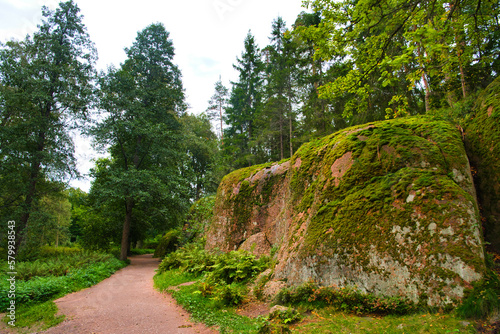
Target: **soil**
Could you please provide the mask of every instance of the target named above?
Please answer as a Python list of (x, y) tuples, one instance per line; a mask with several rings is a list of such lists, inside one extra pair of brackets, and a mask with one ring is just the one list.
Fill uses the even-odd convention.
[(41, 333), (50, 334), (106, 334), (125, 333), (129, 334), (138, 333), (180, 333), (185, 334), (198, 333), (205, 334), (218, 332), (213, 329), (208, 328), (201, 324), (192, 323), (189, 319), (189, 314), (176, 304), (174, 299), (168, 295), (156, 291), (153, 286), (153, 279), (159, 260), (152, 258), (152, 254), (130, 257), (131, 264), (95, 286), (78, 292), (67, 295), (55, 301), (61, 314), (66, 315), (66, 321)]

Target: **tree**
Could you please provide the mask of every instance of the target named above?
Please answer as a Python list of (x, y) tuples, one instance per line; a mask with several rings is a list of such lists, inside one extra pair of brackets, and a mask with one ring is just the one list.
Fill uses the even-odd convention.
[(225, 131), (226, 141), (224, 145), (225, 150), (234, 158), (236, 168), (247, 166), (251, 165), (256, 162), (256, 150), (252, 150), (250, 143), (254, 138), (255, 134), (254, 123), (259, 114), (262, 102), (263, 71), (264, 67), (259, 49), (255, 42), (253, 35), (249, 32), (246, 37), (244, 43), (244, 51), (234, 67), (239, 73), (239, 81), (233, 83), (229, 101), (229, 106), (226, 111), (226, 122), (229, 126)]
[(25, 232), (33, 218), (34, 211), (44, 194), (62, 190), (52, 181), (59, 181), (70, 175), (76, 175), (76, 170), (73, 143), (68, 132), (78, 120), (84, 119), (93, 95), (94, 65), (96, 58), (95, 48), (90, 40), (76, 4), (72, 0), (61, 3), (54, 12), (43, 7), (42, 11), (44, 19), (37, 32), (23, 41), (10, 41), (0, 47), (0, 159), (2, 163), (0, 170), (0, 189), (9, 191), (2, 193), (1, 205), (4, 212), (16, 221), (16, 246), (18, 250), (25, 240)]
[(215, 86), (215, 92), (209, 101), (209, 106), (206, 111), (209, 118), (214, 120), (218, 118), (220, 122), (220, 135), (222, 145), (223, 143), (223, 111), (225, 111), (227, 107), (229, 90), (222, 84), (220, 77)]
[[(173, 224), (188, 203), (189, 185), (182, 175), (185, 168), (185, 157), (177, 144), (181, 138), (179, 117), (185, 109), (184, 96), (180, 72), (177, 66), (173, 64), (174, 49), (168, 33), (162, 24), (158, 23), (149, 26), (139, 33), (131, 48), (125, 50), (128, 57), (119, 70), (111, 68), (101, 79), (100, 108), (105, 111), (104, 118), (92, 130), (97, 146), (103, 149), (109, 148), (112, 159), (108, 167), (111, 177), (103, 180), (93, 191), (95, 195), (106, 201), (121, 202), (125, 212), (122, 233), (120, 259), (126, 259), (130, 241), (131, 228), (134, 221), (134, 215), (140, 216), (141, 212), (148, 212), (149, 219), (163, 217), (160, 221), (166, 223), (167, 218)], [(148, 218), (141, 215), (142, 220)]]
[(220, 170), (218, 165), (220, 154), (216, 135), (212, 132), (209, 117), (203, 114), (199, 116), (185, 114), (181, 118), (183, 129), (184, 137), (181, 144), (188, 156), (188, 169), (191, 175), (185, 175), (194, 186), (193, 192), (190, 197), (196, 201), (202, 197), (215, 193), (222, 177), (218, 171)]
[(52, 196), (43, 197), (40, 202), (42, 211), (46, 213), (49, 217), (51, 224), (47, 224), (42, 227), (41, 236), (42, 239), (41, 244), (48, 243), (54, 243), (55, 247), (58, 247), (59, 245), (69, 241), (69, 229), (71, 218), (71, 204), (68, 199), (67, 191), (56, 194), (52, 194)]
[(500, 9), (494, 0), (469, 0), (452, 2), (437, 0), (414, 0), (380, 1), (370, 0), (333, 2), (325, 0), (309, 1), (313, 9), (323, 15), (322, 22), (311, 36), (318, 46), (317, 55), (326, 59), (342, 57), (354, 63), (348, 73), (325, 85), (320, 90), (320, 96), (329, 97), (348, 91), (357, 98), (347, 103), (344, 112), (344, 117), (350, 117), (354, 113), (370, 108), (371, 98), (379, 89), (385, 90), (391, 98), (386, 109), (388, 117), (395, 117), (408, 114), (413, 96), (418, 95), (418, 89), (423, 91), (426, 112), (433, 106), (440, 106), (445, 94), (450, 105), (454, 103), (455, 90), (460, 87), (464, 99), (467, 95), (468, 87), (472, 88), (472, 76), (468, 75), (470, 68), (484, 69), (476, 73), (482, 73), (485, 83), (490, 82), (497, 73), (498, 43), (493, 32), (499, 29), (498, 15)]

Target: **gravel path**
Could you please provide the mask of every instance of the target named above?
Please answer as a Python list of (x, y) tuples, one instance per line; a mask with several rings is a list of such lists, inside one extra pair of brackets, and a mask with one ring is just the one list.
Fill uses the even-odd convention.
[(153, 277), (159, 262), (150, 255), (131, 257), (131, 264), (95, 286), (78, 292), (67, 295), (55, 301), (61, 313), (66, 315), (66, 321), (42, 333), (50, 334), (128, 334), (181, 333), (185, 334), (196, 333), (208, 334), (217, 332), (200, 324), (194, 324), (189, 321), (189, 314), (176, 304), (172, 297), (160, 293), (153, 288)]

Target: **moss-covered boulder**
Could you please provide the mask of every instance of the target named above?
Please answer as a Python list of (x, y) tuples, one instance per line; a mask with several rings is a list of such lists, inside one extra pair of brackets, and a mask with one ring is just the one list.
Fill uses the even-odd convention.
[(469, 121), (465, 131), (466, 147), (472, 164), (477, 172), (477, 180), (476, 185), (478, 192), (478, 199), (482, 207), (484, 232), (485, 238), (491, 245), (494, 250), (500, 253), (500, 76), (482, 93), (477, 102), (475, 117)]
[[(207, 234), (207, 247), (228, 250), (239, 248), (253, 238), (259, 253), (276, 252), (277, 264), (274, 270), (274, 281), (286, 281), (288, 285), (298, 285), (310, 281), (329, 286), (354, 286), (365, 292), (391, 296), (402, 296), (433, 306), (454, 305), (463, 297), (464, 289), (481, 278), (485, 269), (482, 238), (476, 197), (468, 160), (460, 132), (448, 123), (420, 117), (372, 123), (347, 129), (302, 146), (291, 160), (239, 170), (227, 176), (219, 186), (212, 224)], [(265, 242), (268, 247), (257, 247)]]

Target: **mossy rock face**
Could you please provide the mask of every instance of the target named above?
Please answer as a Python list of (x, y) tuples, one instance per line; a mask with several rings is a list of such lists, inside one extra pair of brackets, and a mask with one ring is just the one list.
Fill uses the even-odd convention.
[(483, 220), (485, 238), (497, 252), (500, 252), (500, 76), (491, 84), (479, 98), (476, 107), (476, 114), (474, 118), (468, 122), (465, 139), (467, 151), (471, 159), (471, 163), (475, 168), (477, 172), (477, 180), (476, 184), (478, 191), (478, 198), (483, 210)]
[(274, 275), (274, 280), (286, 280), (289, 285), (297, 285), (310, 281), (323, 285), (354, 286), (363, 291), (390, 296), (405, 296), (415, 301), (433, 305), (456, 304), (463, 296), (464, 289), (481, 277), (485, 269), (483, 247), (478, 210), (467, 156), (458, 130), (448, 123), (420, 117), (372, 123), (347, 129), (304, 145), (289, 161), (237, 171), (227, 176), (219, 187), (212, 224), (207, 241), (212, 240), (208, 246), (228, 250), (236, 248), (252, 235), (265, 233), (270, 246), (279, 247)]
[(285, 232), (277, 228), (283, 225), (285, 212), (288, 184), (289, 161), (285, 160), (280, 162), (249, 167), (244, 169), (238, 170), (226, 176), (222, 181), (218, 189), (214, 209), (214, 217), (207, 234), (206, 247), (210, 249), (217, 248), (224, 251), (236, 250), (247, 240), (260, 240), (260, 245), (247, 245), (249, 249), (257, 248), (257, 255), (269, 253), (272, 247)]

